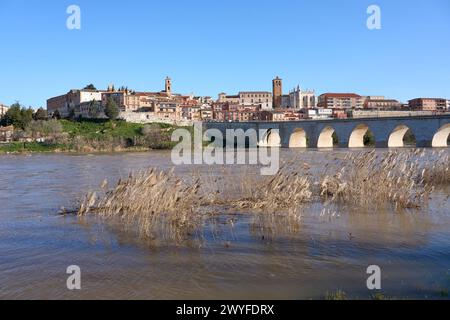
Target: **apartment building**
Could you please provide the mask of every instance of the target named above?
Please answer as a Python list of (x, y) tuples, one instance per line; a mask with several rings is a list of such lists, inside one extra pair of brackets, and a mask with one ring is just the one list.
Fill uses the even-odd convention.
[(409, 101), (409, 107), (411, 110), (428, 111), (443, 111), (447, 110), (447, 100), (442, 98), (417, 98)]
[(362, 109), (364, 106), (365, 98), (359, 95), (352, 93), (326, 93), (319, 96), (318, 101), (318, 107), (325, 109)]
[(403, 106), (402, 105), (399, 101), (392, 99), (387, 99), (384, 97), (380, 96), (376, 97), (372, 96), (368, 96), (365, 101), (364, 104), (364, 109), (385, 110), (394, 110), (399, 109)]

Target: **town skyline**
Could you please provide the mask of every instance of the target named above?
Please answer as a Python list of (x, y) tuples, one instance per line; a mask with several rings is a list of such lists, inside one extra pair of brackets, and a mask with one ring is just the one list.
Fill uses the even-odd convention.
[[(7, 50), (2, 51), (2, 69), (0, 101), (8, 106), (18, 100), (25, 106), (44, 107), (46, 99), (70, 88), (76, 88), (92, 82), (99, 88), (106, 88), (109, 83), (122, 84), (139, 91), (144, 91), (159, 87), (160, 79), (169, 74), (177, 81), (175, 91), (213, 97), (222, 91), (230, 93), (242, 90), (271, 90), (267, 80), (278, 74), (285, 80), (285, 88), (292, 88), (299, 84), (304, 88), (314, 89), (318, 92), (359, 92), (363, 94), (383, 95), (404, 101), (416, 97), (450, 97), (450, 67), (448, 60), (450, 30), (449, 1), (436, 0), (425, 3), (404, 1), (376, 1), (381, 10), (381, 30), (370, 30), (366, 27), (367, 9), (371, 1), (347, 1), (343, 4), (317, 1), (280, 1), (274, 6), (266, 1), (213, 3), (202, 1), (184, 3), (180, 1), (169, 5), (159, 2), (132, 1), (129, 6), (109, 6), (102, 2), (76, 1), (81, 10), (81, 30), (66, 29), (67, 8), (71, 3), (31, 3), (20, 0), (0, 4), (0, 33)], [(149, 14), (153, 12), (167, 12), (171, 15)]]

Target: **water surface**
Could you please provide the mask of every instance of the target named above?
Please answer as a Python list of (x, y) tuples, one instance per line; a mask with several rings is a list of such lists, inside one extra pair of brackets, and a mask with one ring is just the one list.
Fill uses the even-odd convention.
[[(200, 247), (195, 245), (150, 247), (131, 234), (91, 220), (80, 220), (72, 216), (61, 216), (57, 214), (61, 207), (72, 208), (76, 200), (88, 190), (97, 188), (106, 177), (111, 182), (128, 175), (130, 171), (150, 167), (171, 169), (170, 152), (152, 152), (148, 153), (90, 155), (12, 155), (0, 156), (0, 298), (25, 299), (232, 299), (323, 299), (326, 293), (341, 289), (351, 298), (370, 298), (373, 293), (368, 291), (366, 285), (366, 268), (370, 265), (379, 265), (382, 270), (382, 292), (389, 298), (447, 298), (450, 281), (450, 214), (449, 189), (440, 189), (434, 194), (429, 206), (418, 211), (399, 213), (387, 210), (374, 212), (340, 210), (336, 216), (321, 215), (321, 206), (313, 204), (304, 212), (298, 233), (273, 239), (262, 238), (250, 228), (248, 218), (240, 217), (232, 231), (226, 229), (216, 241), (209, 241)], [(289, 159), (295, 156), (321, 170), (322, 166), (344, 156), (348, 150), (312, 151), (282, 150), (282, 159)], [(82, 290), (73, 292), (66, 289), (66, 268), (70, 265), (79, 265), (82, 271)], [(176, 170), (179, 175), (187, 175), (190, 169), (183, 167)]]

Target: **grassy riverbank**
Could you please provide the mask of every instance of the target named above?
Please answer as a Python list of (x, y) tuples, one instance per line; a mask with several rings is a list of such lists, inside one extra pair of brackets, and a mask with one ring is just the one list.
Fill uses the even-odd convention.
[[(179, 127), (166, 124), (136, 124), (123, 121), (87, 120), (74, 121), (64, 120), (53, 120), (49, 121), (36, 122), (31, 126), (25, 130), (15, 132), (15, 135), (25, 137), (28, 142), (16, 141), (8, 143), (0, 144), (0, 153), (57, 152), (111, 152), (134, 151), (142, 151), (156, 149), (172, 149), (176, 143), (171, 141), (171, 134)], [(47, 130), (50, 126), (51, 130)]]

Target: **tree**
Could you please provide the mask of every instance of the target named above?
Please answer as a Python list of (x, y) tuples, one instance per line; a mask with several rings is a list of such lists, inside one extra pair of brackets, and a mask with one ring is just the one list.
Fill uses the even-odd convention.
[(105, 113), (106, 115), (110, 120), (114, 120), (118, 117), (120, 112), (119, 107), (118, 107), (116, 102), (110, 97), (109, 97), (106, 104), (105, 109)]
[(69, 111), (68, 118), (71, 120), (75, 120), (76, 116), (74, 107), (73, 109), (72, 107)]
[(85, 86), (83, 90), (91, 90), (95, 91), (97, 90), (95, 86), (92, 84), (87, 85), (86, 88)]
[(47, 120), (48, 118), (48, 116), (47, 111), (42, 108), (39, 108), (34, 115), (34, 120)]
[(19, 103), (14, 103), (9, 109), (4, 116), (3, 122), (6, 126), (11, 125), (12, 125), (17, 128), (23, 129), (24, 130), (27, 125), (33, 120), (33, 110), (30, 108), (27, 109), (22, 107)]
[(61, 119), (61, 115), (58, 109), (54, 112), (53, 113), (52, 118), (55, 119), (59, 120)]
[(89, 112), (89, 117), (94, 119), (98, 118), (99, 114), (99, 109), (96, 101), (94, 100), (92, 100), (89, 105), (89, 109), (88, 114)]
[(29, 108), (28, 109), (22, 108), (21, 111), (22, 117), (22, 121), (21, 128), (24, 129), (25, 129), (28, 124), (33, 121), (33, 109)]
[(21, 108), (20, 104), (18, 103), (14, 103), (16, 104), (11, 105), (7, 112), (5, 114), (3, 119), (6, 126), (12, 125), (16, 127), (22, 126), (21, 125), (22, 121)]

